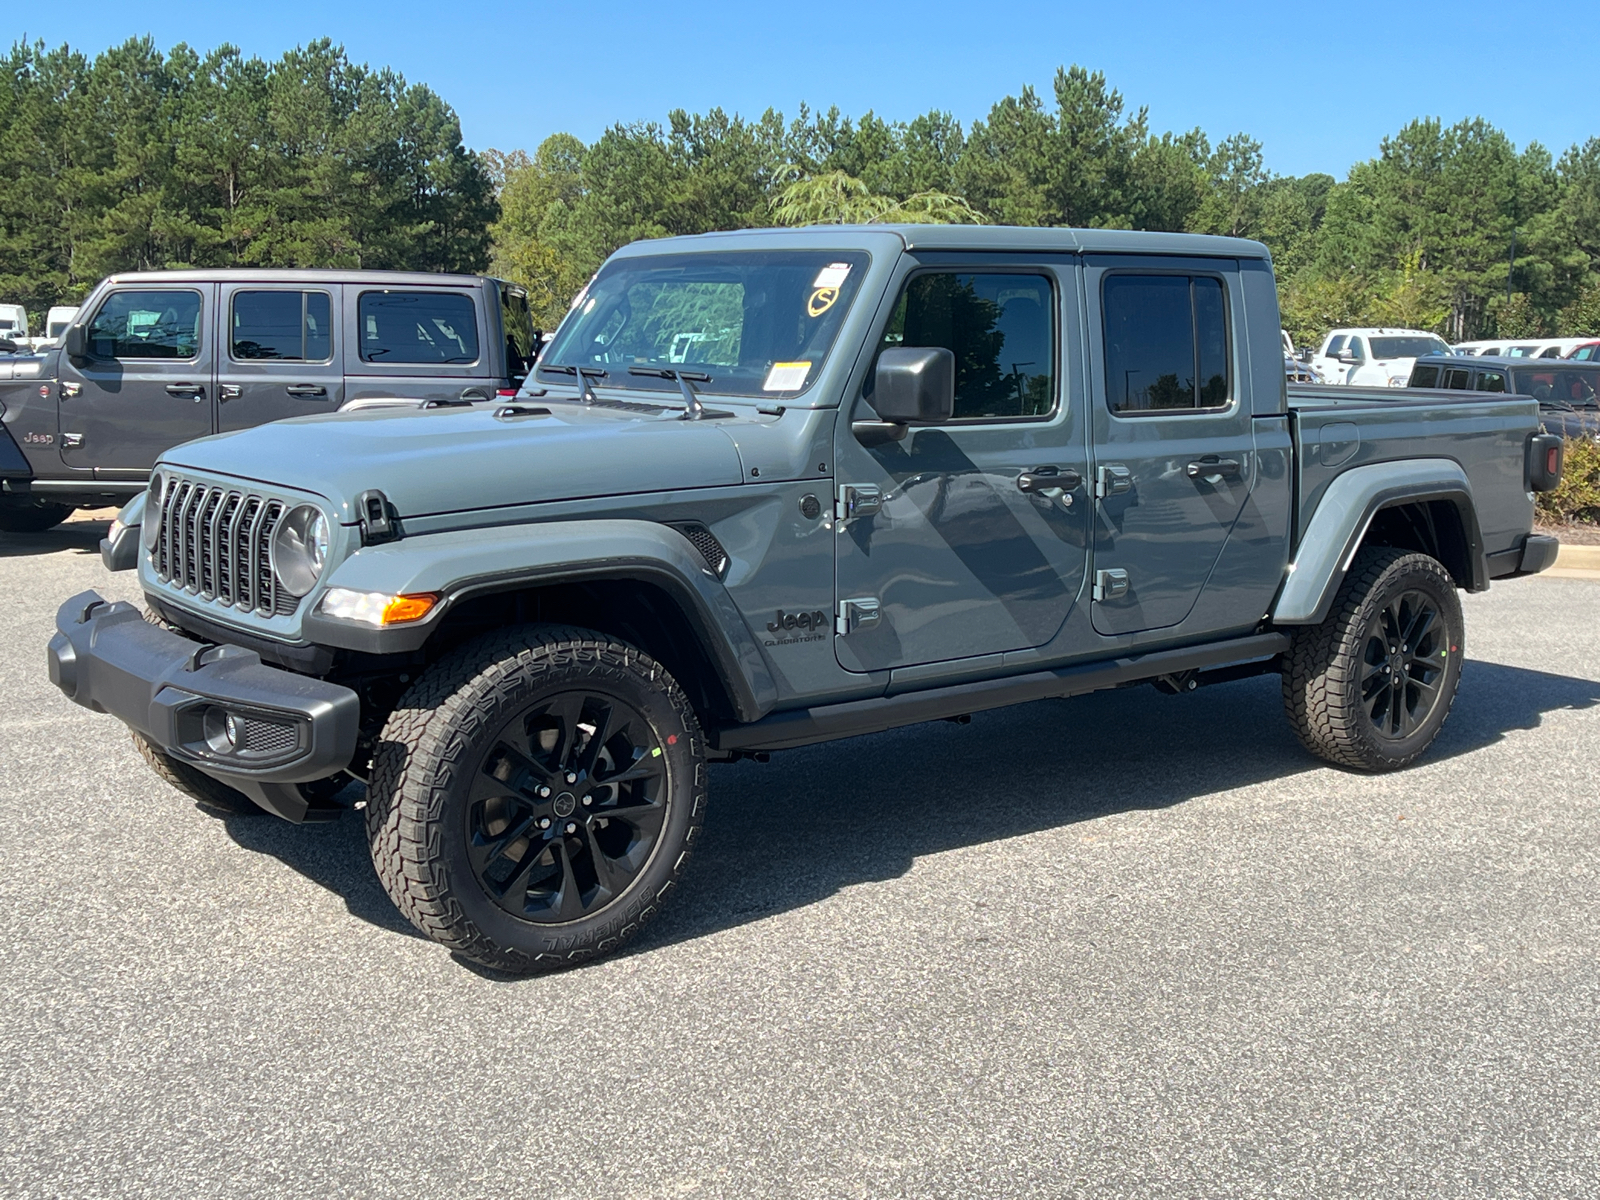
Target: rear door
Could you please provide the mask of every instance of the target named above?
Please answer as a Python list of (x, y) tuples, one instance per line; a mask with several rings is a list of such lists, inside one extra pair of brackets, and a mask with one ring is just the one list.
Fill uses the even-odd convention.
[(219, 310), (217, 417), (219, 431), (241, 429), (288, 417), (335, 411), (343, 400), (344, 384), (335, 319), (342, 298), (340, 286), (248, 283), (221, 284)]
[(216, 289), (215, 283), (161, 285), (136, 284), (104, 293), (87, 325), (87, 358), (75, 361), (61, 355), (59, 412), (61, 457), (68, 468), (108, 479), (137, 479), (148, 473), (158, 456), (170, 447), (213, 432), (214, 337), (209, 334)]
[(1193, 609), (1253, 485), (1256, 467), (1250, 411), (1240, 398), (1239, 364), (1243, 362), (1243, 299), (1235, 260), (1162, 258), (1155, 267), (1136, 257), (1094, 256), (1086, 261), (1085, 282), (1089, 299), (1091, 412), (1094, 445), (1093, 626), (1101, 635), (1131, 634), (1179, 625)]

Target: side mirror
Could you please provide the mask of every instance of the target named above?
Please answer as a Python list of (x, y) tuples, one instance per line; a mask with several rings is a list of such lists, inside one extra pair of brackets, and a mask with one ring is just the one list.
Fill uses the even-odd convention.
[(17, 343), (9, 339), (0, 339), (0, 353), (11, 354), (18, 352), (19, 348)]
[(1347, 349), (1343, 349), (1338, 353), (1337, 358), (1338, 361), (1345, 364), (1352, 364), (1359, 361), (1353, 352)]
[(946, 423), (952, 418), (954, 404), (955, 362), (953, 352), (943, 347), (898, 347), (885, 350), (880, 354), (876, 367), (872, 405), (882, 421), (904, 425), (933, 425)]
[(72, 358), (87, 358), (87, 334), (85, 326), (77, 323), (68, 327), (64, 334), (62, 341), (65, 354)]

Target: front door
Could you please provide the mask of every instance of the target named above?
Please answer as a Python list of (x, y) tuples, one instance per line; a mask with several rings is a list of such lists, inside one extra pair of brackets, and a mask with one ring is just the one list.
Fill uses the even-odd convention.
[(1238, 364), (1243, 363), (1243, 304), (1236, 262), (1227, 259), (1164, 260), (1160, 270), (1144, 266), (1139, 259), (1097, 256), (1086, 261), (1085, 280), (1093, 316), (1090, 338), (1095, 498), (1093, 624), (1099, 634), (1118, 635), (1176, 626), (1190, 614), (1256, 479), (1251, 414), (1239, 391)]
[(223, 284), (219, 307), (222, 326), (218, 370), (218, 427), (222, 431), (246, 428), (283, 418), (335, 411), (343, 401), (344, 383), (334, 318), (340, 310), (339, 285)]
[[(954, 419), (945, 426), (911, 429), (902, 440), (871, 444), (841, 420), (835, 455), (843, 509), (836, 525), (837, 657), (848, 671), (871, 671), (1016, 651), (1044, 645), (1058, 632), (1082, 589), (1089, 511), (1080, 485), (1087, 463), (1077, 366), (1066, 349), (1079, 343), (1062, 332), (1076, 323), (1075, 263), (1064, 255), (1055, 266), (1009, 255), (914, 257), (889, 312), (880, 314), (879, 348), (946, 346), (957, 361)], [(853, 415), (870, 419), (871, 364)]]
[(216, 289), (214, 283), (156, 287), (140, 285), (108, 292), (87, 325), (87, 357), (76, 360), (61, 355), (59, 406), (61, 456), (67, 467), (108, 479), (137, 479), (148, 473), (158, 456), (172, 446), (212, 433), (213, 339), (205, 336)]

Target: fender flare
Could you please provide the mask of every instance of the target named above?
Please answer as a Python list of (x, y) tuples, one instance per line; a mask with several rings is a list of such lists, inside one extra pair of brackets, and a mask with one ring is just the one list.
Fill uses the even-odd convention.
[(1275, 625), (1317, 624), (1325, 619), (1337, 591), (1375, 516), (1385, 509), (1413, 502), (1446, 501), (1457, 507), (1468, 542), (1469, 590), (1480, 591), (1488, 586), (1489, 575), (1470, 482), (1459, 463), (1448, 459), (1421, 459), (1402, 462), (1378, 463), (1353, 468), (1336, 477), (1324, 492), (1301, 539), (1269, 616)]
[(534, 586), (600, 580), (633, 580), (658, 586), (678, 604), (716, 671), (740, 721), (753, 721), (768, 712), (779, 697), (773, 671), (738, 607), (691, 542), (675, 529), (649, 520), (597, 519), (526, 524), (408, 536), (395, 542), (361, 548), (334, 568), (315, 594), (334, 586), (390, 594), (436, 593), (443, 598), (425, 620), (409, 625), (380, 630), (322, 616), (313, 606), (302, 619), (302, 637), (313, 643), (373, 654), (405, 653), (421, 648), (453, 607), (473, 597)]

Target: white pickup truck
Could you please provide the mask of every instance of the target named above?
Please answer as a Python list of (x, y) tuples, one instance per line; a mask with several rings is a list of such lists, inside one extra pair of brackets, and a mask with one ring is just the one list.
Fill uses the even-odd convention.
[(1416, 358), (1428, 354), (1449, 354), (1450, 347), (1436, 334), (1416, 330), (1379, 328), (1345, 328), (1330, 331), (1311, 363), (1313, 369), (1325, 384), (1405, 387)]

